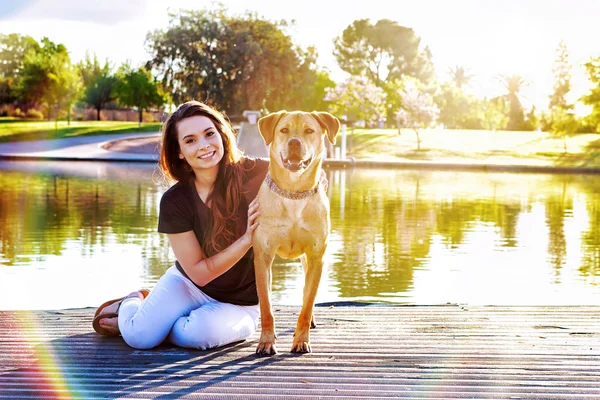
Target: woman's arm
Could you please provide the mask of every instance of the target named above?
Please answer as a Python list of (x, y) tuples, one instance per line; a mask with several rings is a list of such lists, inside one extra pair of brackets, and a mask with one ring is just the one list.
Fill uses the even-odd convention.
[(197, 239), (193, 231), (189, 231), (176, 234), (167, 234), (170, 244), (177, 259), (187, 275), (195, 284), (201, 287), (207, 284), (227, 271), (237, 263), (250, 248), (252, 244), (252, 235), (258, 225), (257, 218), (259, 214), (258, 209), (258, 204), (255, 198), (249, 206), (247, 230), (245, 234), (224, 250), (210, 257), (206, 258), (202, 251)]

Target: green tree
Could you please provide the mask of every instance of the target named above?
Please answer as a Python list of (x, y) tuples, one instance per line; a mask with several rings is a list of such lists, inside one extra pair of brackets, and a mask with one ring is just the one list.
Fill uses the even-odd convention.
[(440, 111), (439, 120), (446, 128), (453, 129), (484, 129), (484, 117), (483, 117), (481, 101), (474, 96), (466, 93), (458, 86), (457, 82), (444, 82), (440, 87), (434, 98), (437, 105)]
[(421, 89), (419, 85), (419, 81), (414, 79), (405, 79), (403, 88), (398, 90), (402, 100), (402, 106), (396, 115), (396, 119), (399, 133), (401, 132), (401, 128), (408, 128), (414, 130), (417, 140), (417, 150), (421, 150), (421, 142), (419, 130), (430, 127), (437, 119), (439, 115), (439, 110), (436, 105), (433, 98), (428, 92)]
[(336, 87), (336, 83), (330, 78), (328, 71), (324, 70), (317, 70), (315, 80), (312, 86), (313, 90), (309, 94), (304, 100), (304, 104), (299, 108), (306, 110), (324, 111), (330, 109), (330, 103), (327, 99), (328, 91), (329, 91)]
[(456, 88), (461, 89), (465, 86), (468, 86), (470, 82), (473, 77), (464, 66), (456, 66), (453, 68), (449, 68), (449, 73), (451, 80), (454, 84)]
[(352, 76), (347, 80), (328, 90), (325, 100), (330, 103), (329, 107), (329, 111), (338, 116), (346, 115), (349, 120), (354, 121), (358, 120), (373, 121), (377, 121), (385, 117), (385, 92), (380, 88), (376, 86), (364, 77), (358, 76)]
[(101, 66), (95, 55), (92, 60), (87, 54), (85, 60), (81, 61), (78, 65), (83, 81), (84, 89), (82, 99), (83, 102), (97, 110), (97, 120), (100, 121), (100, 113), (107, 103), (116, 99), (115, 89), (117, 80), (115, 76), (111, 75), (111, 68), (108, 60)]
[(556, 51), (556, 57), (553, 68), (554, 82), (553, 92), (550, 96), (549, 107), (550, 111), (557, 107), (567, 110), (573, 109), (573, 105), (568, 103), (565, 96), (570, 92), (571, 88), (572, 67), (569, 61), (569, 57), (568, 50), (565, 43), (561, 40)]
[(533, 131), (537, 130), (540, 126), (540, 120), (537, 114), (536, 107), (532, 106), (531, 110), (529, 111), (525, 117), (524, 123), (523, 126), (523, 130), (528, 131)]
[(596, 132), (600, 132), (600, 56), (595, 58), (591, 58), (588, 62), (584, 64), (587, 73), (592, 85), (589, 93), (581, 97), (581, 100), (584, 104), (592, 106), (591, 114), (586, 117), (587, 123), (595, 128)]
[(76, 69), (71, 63), (65, 45), (52, 43), (48, 38), (44, 38), (40, 49), (36, 52), (29, 52), (26, 56), (16, 89), (20, 98), (27, 102), (45, 105), (48, 111), (48, 119), (54, 117), (56, 125), (61, 112), (67, 110), (70, 114), (70, 109), (75, 100), (79, 97), (81, 88), (81, 79)]
[(168, 96), (164, 93), (159, 85), (148, 70), (143, 67), (134, 70), (129, 64), (123, 64), (119, 69), (117, 73), (117, 81), (115, 87), (116, 96), (120, 104), (130, 107), (137, 107), (139, 115), (139, 124), (141, 127), (142, 121), (143, 110), (149, 111), (150, 107), (156, 106), (157, 107), (161, 106), (168, 101)]
[(0, 34), (0, 104), (5, 104), (14, 102), (17, 98), (17, 94), (15, 90), (16, 83), (23, 68), (24, 61), (27, 54), (39, 51), (40, 47), (36, 40), (29, 36), (24, 36), (14, 33), (6, 35)]
[(420, 50), (420, 39), (411, 28), (400, 26), (397, 22), (385, 19), (379, 21), (374, 25), (367, 19), (355, 21), (343, 31), (342, 35), (334, 39), (334, 55), (341, 69), (353, 75), (365, 75), (376, 85), (382, 87), (385, 83), (395, 80), (400, 80), (406, 75), (414, 77), (428, 84), (433, 79), (434, 73), (429, 49)]
[(508, 116), (508, 122), (507, 129), (513, 131), (521, 130), (524, 128), (525, 118), (523, 107), (520, 100), (520, 92), (527, 83), (521, 76), (514, 74), (516, 75), (506, 76), (501, 75), (500, 77), (508, 93), (505, 95), (508, 102), (509, 109)]
[(270, 22), (250, 13), (240, 16), (229, 16), (224, 7), (207, 10), (188, 10), (172, 15), (168, 29), (151, 32), (147, 38), (147, 45), (153, 56), (147, 64), (173, 96), (173, 100), (178, 103), (195, 98), (210, 102), (232, 114), (241, 114), (244, 109), (269, 110), (301, 108), (305, 103), (305, 99), (313, 94), (318, 82), (318, 73), (315, 67), (316, 53), (314, 47), (303, 50), (293, 44), (291, 38), (283, 32), (287, 22)]
[(577, 129), (578, 123), (573, 113), (566, 109), (559, 107), (555, 107), (552, 111), (551, 117), (550, 118), (552, 122), (550, 131), (556, 136), (560, 136), (563, 140), (563, 150), (566, 154), (567, 150), (567, 139), (568, 135), (572, 133)]
[(428, 47), (420, 48), (421, 39), (415, 33), (413, 29), (399, 25), (397, 22), (385, 19), (380, 20), (373, 25), (367, 18), (355, 21), (344, 30), (341, 36), (334, 39), (334, 55), (341, 69), (353, 75), (364, 75), (375, 85), (384, 89), (386, 93), (387, 120), (390, 124), (394, 119), (395, 113), (401, 105), (401, 100), (397, 93), (398, 85), (406, 76), (415, 78), (426, 84), (430, 84), (434, 77), (434, 71), (431, 52)]
[(499, 96), (489, 99), (485, 97), (481, 104), (482, 108), (483, 122), (484, 129), (493, 131), (505, 129), (508, 123), (508, 107), (506, 103), (506, 98), (502, 96)]

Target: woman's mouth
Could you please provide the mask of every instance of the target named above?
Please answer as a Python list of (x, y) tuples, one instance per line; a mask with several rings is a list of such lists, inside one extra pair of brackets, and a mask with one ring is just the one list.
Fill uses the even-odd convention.
[(203, 160), (208, 159), (215, 155), (216, 151), (211, 151), (213, 152), (206, 153), (198, 157), (199, 159)]

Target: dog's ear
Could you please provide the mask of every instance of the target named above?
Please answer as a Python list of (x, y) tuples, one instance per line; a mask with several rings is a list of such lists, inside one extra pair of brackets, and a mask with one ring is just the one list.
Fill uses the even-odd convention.
[(267, 147), (273, 141), (274, 137), (275, 129), (277, 124), (280, 120), (287, 112), (286, 110), (282, 110), (275, 113), (271, 113), (263, 117), (258, 120), (258, 125), (259, 131), (263, 138)]
[(335, 144), (337, 134), (340, 128), (340, 121), (334, 116), (327, 112), (320, 112), (314, 111), (310, 114), (318, 121), (322, 128), (326, 130), (329, 141), (333, 144)]

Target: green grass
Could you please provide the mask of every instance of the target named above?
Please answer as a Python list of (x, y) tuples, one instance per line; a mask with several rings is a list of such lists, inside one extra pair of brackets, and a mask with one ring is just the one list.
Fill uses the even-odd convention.
[(58, 121), (58, 129), (56, 129), (54, 121), (29, 121), (16, 119), (10, 118), (0, 118), (0, 142), (10, 142), (40, 140), (55, 139), (83, 136), (106, 134), (115, 134), (141, 132), (158, 132), (161, 127), (161, 123), (143, 123), (140, 128), (137, 122), (109, 121), (72, 121), (68, 126), (66, 121)]
[[(563, 148), (563, 139), (544, 132), (527, 132), (468, 130), (446, 130), (430, 129), (420, 131), (421, 147), (418, 151), (416, 136), (413, 130), (403, 130), (399, 136), (397, 129), (347, 129), (347, 154), (355, 159), (376, 160), (403, 160), (447, 162), (462, 162), (494, 164), (518, 164), (600, 168), (600, 134), (575, 134), (567, 136), (567, 152)], [(137, 122), (107, 121), (72, 121), (69, 127), (66, 121), (59, 121), (57, 131), (53, 121), (29, 121), (10, 118), (0, 118), (0, 142), (9, 142), (54, 139), (91, 135), (143, 132), (159, 132), (161, 123), (145, 123), (139, 128)], [(337, 138), (337, 145), (341, 144), (341, 132)]]
[[(563, 151), (563, 137), (556, 137), (544, 132), (529, 132), (466, 130), (452, 130), (430, 129), (420, 131), (421, 149), (417, 150), (417, 139), (413, 130), (405, 130), (399, 135), (397, 129), (354, 129), (347, 129), (347, 154), (355, 159), (435, 161), (440, 162), (460, 162), (506, 164), (548, 165), (555, 166), (600, 167), (600, 134), (574, 134), (567, 137), (567, 152)], [(341, 143), (341, 135), (338, 133), (337, 144)]]

